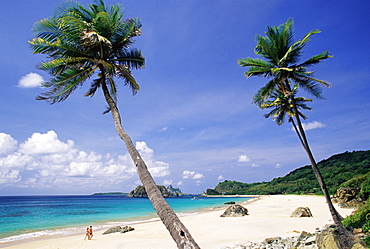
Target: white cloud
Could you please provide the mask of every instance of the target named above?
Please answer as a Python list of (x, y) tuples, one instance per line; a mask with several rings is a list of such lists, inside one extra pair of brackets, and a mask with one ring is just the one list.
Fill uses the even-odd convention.
[(312, 121), (314, 122), (306, 123), (308, 124), (304, 123), (302, 124), (305, 131), (306, 131), (318, 128), (322, 128), (326, 126), (326, 125), (322, 123), (317, 121)]
[(34, 163), (34, 159), (30, 156), (28, 155), (24, 155), (18, 152), (15, 152), (15, 153), (7, 155), (4, 157), (0, 157), (0, 163), (1, 169), (28, 169), (26, 168), (28, 165), (32, 165)]
[(163, 127), (163, 128), (158, 131), (160, 132), (167, 131), (168, 127)]
[(57, 134), (53, 131), (48, 131), (47, 133), (43, 134), (38, 133), (34, 133), (28, 140), (20, 145), (20, 152), (26, 154), (32, 155), (37, 154), (64, 153), (71, 149), (74, 145), (74, 142), (70, 140), (69, 139), (67, 143), (64, 143), (59, 140), (58, 139)]
[(189, 171), (185, 170), (187, 171), (183, 171), (183, 178), (186, 179), (190, 178), (193, 179), (199, 179), (204, 178), (204, 175), (198, 172), (193, 171)]
[(277, 163), (274, 168), (281, 168), (281, 165), (278, 163)]
[(15, 150), (17, 145), (17, 141), (14, 139), (9, 135), (4, 133), (0, 133), (0, 155), (9, 153)]
[(163, 185), (172, 185), (173, 181), (171, 180), (164, 180), (163, 183)]
[(42, 76), (36, 73), (32, 73), (32, 72), (24, 76), (20, 79), (18, 83), (18, 87), (25, 88), (30, 88), (41, 87), (41, 83), (45, 81), (44, 80)]
[(22, 178), (19, 173), (21, 172), (18, 170), (1, 170), (0, 173), (0, 184), (3, 185), (8, 185), (16, 183), (20, 181), (21, 181)]
[(240, 155), (238, 158), (238, 162), (249, 162), (252, 160), (246, 155)]
[(184, 182), (180, 181), (177, 183), (177, 186), (180, 186), (184, 184), (182, 183)]
[(196, 183), (198, 187), (202, 182), (203, 181), (197, 180)]
[[(18, 188), (35, 188), (44, 190), (50, 189), (73, 193), (75, 191), (82, 193), (87, 191), (91, 192), (110, 191), (113, 189), (121, 189), (124, 181), (128, 179), (135, 181), (137, 177), (136, 168), (133, 163), (129, 154), (114, 156), (108, 155), (102, 155), (92, 151), (86, 152), (75, 148), (73, 141), (69, 140), (66, 142), (59, 140), (57, 135), (53, 130), (46, 133), (34, 133), (28, 139), (17, 146), (17, 141), (13, 139), (10, 135), (4, 133), (0, 133), (0, 150), (3, 154), (0, 157), (0, 190), (5, 187)], [(141, 151), (149, 169), (153, 176), (158, 177), (169, 175), (169, 166), (167, 163), (155, 160), (153, 150), (148, 147), (145, 142), (140, 142), (136, 145)]]
[(220, 176), (218, 176), (217, 180), (224, 180), (224, 178), (221, 174)]
[(153, 150), (148, 147), (146, 143), (147, 142), (141, 141), (143, 142), (136, 142), (136, 148), (140, 153), (143, 156), (151, 156), (153, 154)]
[(260, 165), (254, 163), (253, 162), (252, 167), (260, 167)]
[(154, 158), (154, 151), (150, 148), (147, 146), (146, 142), (142, 141), (143, 142), (136, 142), (136, 147), (137, 149), (140, 153), (147, 166), (149, 171), (152, 175), (154, 177), (162, 177), (166, 176), (170, 174), (169, 165), (168, 163), (157, 161)]

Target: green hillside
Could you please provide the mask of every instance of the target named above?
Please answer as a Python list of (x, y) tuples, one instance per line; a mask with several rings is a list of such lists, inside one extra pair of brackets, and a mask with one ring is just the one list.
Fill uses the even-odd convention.
[[(207, 189), (206, 194), (212, 195), (217, 194), (252, 194), (256, 195), (269, 194), (306, 194), (310, 193), (317, 194), (322, 194), (321, 190), (310, 165), (296, 169), (285, 176), (276, 178), (269, 182), (245, 183), (227, 180), (218, 184), (214, 189)], [(318, 166), (328, 188), (330, 194), (334, 194), (340, 185), (353, 178), (362, 176), (370, 172), (370, 150), (362, 151), (347, 152), (340, 154), (334, 155), (327, 159), (323, 160), (318, 163)]]

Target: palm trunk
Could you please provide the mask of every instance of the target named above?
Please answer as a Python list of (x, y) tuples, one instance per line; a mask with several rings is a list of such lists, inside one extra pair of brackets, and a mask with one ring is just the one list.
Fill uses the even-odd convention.
[(155, 210), (172, 237), (176, 243), (178, 248), (183, 249), (195, 249), (200, 248), (192, 237), (187, 229), (163, 197), (155, 182), (147, 168), (146, 164), (133, 144), (131, 139), (124, 130), (121, 124), (121, 120), (119, 112), (115, 102), (110, 95), (104, 80), (102, 86), (105, 98), (110, 108), (114, 121), (116, 130), (121, 139), (125, 142), (128, 151), (136, 167), (140, 179)]
[(289, 117), (289, 122), (291, 122), (298, 137), (301, 143), (305, 150), (306, 150), (306, 146), (304, 142), (303, 141), (302, 136), (301, 136), (299, 131), (292, 117)]
[(332, 202), (328, 191), (326, 185), (317, 165), (310, 148), (307, 139), (302, 125), (298, 114), (298, 110), (293, 95), (291, 95), (291, 100), (293, 104), (293, 107), (298, 127), (298, 131), (297, 129), (294, 123), (293, 123), (297, 133), (306, 152), (310, 161), (312, 168), (325, 197), (332, 217), (334, 222), (338, 229), (341, 247), (343, 249), (349, 249), (352, 243), (351, 241), (353, 237), (351, 233), (343, 226), (341, 222), (343, 218), (336, 210)]

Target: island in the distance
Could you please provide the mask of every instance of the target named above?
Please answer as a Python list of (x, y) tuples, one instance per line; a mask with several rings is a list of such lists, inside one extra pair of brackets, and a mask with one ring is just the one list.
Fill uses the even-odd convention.
[(128, 193), (118, 192), (109, 192), (105, 193), (95, 193), (91, 195), (93, 196), (124, 196), (128, 195)]

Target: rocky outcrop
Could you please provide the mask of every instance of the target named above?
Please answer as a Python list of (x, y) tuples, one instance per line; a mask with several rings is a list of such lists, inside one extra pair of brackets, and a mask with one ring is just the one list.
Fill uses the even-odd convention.
[(228, 205), (235, 204), (235, 201), (229, 201), (231, 202), (226, 202), (223, 204)]
[[(144, 187), (145, 186), (139, 185), (136, 189), (131, 191), (127, 196), (128, 197), (145, 198), (147, 198), (148, 197)], [(161, 185), (157, 185), (157, 186), (162, 194), (162, 195), (164, 198), (171, 197), (177, 197), (178, 195), (178, 194), (168, 191), (168, 190), (165, 186)]]
[(332, 200), (334, 203), (338, 203), (339, 206), (343, 208), (356, 208), (363, 204), (364, 200), (360, 197), (359, 196), (360, 188), (347, 188), (341, 187), (343, 188), (339, 188), (333, 197)]
[(236, 204), (237, 205), (233, 205), (227, 208), (223, 214), (219, 217), (241, 217), (247, 215), (248, 215), (248, 210), (244, 207), (242, 205)]
[[(304, 231), (299, 235), (297, 236), (283, 238), (281, 237), (273, 237), (267, 238), (263, 241), (259, 243), (251, 242), (249, 241), (245, 242), (237, 243), (233, 245), (221, 247), (220, 249), (280, 249), (340, 249), (338, 239), (338, 235), (335, 226), (327, 226), (327, 228), (320, 230), (317, 229), (315, 233), (312, 234)], [(351, 249), (367, 249), (363, 241), (358, 240), (353, 242)]]
[(297, 207), (293, 213), (292, 213), (290, 217), (299, 217), (297, 218), (304, 217), (313, 217), (311, 212), (309, 208), (307, 207), (298, 207), (298, 209)]
[(121, 233), (125, 233), (131, 231), (132, 231), (135, 229), (129, 226), (120, 227), (122, 226), (117, 226), (115, 227), (109, 228), (108, 230), (103, 233), (103, 235), (109, 234), (112, 233), (117, 233), (117, 232)]
[(338, 233), (336, 229), (332, 228), (328, 228), (317, 235), (316, 242), (318, 248), (322, 248), (324, 249), (328, 248), (333, 249), (341, 249), (340, 244), (338, 238)]

